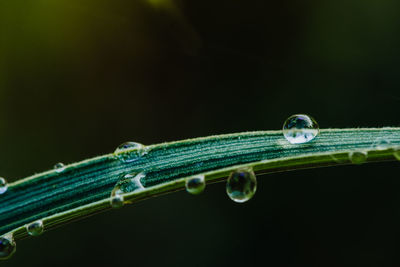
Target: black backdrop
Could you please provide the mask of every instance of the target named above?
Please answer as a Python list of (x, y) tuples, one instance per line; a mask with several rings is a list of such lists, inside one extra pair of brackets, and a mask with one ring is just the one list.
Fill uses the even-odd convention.
[[(0, 2), (0, 152), (0, 175), (11, 181), (51, 168), (58, 161), (69, 163), (113, 151), (118, 144), (130, 140), (148, 144), (194, 137), (252, 130), (280, 129), (284, 120), (293, 113), (305, 113), (314, 116), (322, 128), (398, 126), (400, 37), (400, 1), (289, 1), (185, 0), (85, 1), (17, 0)], [(182, 192), (160, 197), (83, 220), (18, 243), (16, 255), (0, 266), (251, 266), (258, 264), (276, 266), (398, 266), (400, 211), (399, 162), (300, 171), (260, 176), (256, 196), (246, 204), (235, 204), (226, 197), (223, 184), (210, 185), (201, 196), (192, 196)]]

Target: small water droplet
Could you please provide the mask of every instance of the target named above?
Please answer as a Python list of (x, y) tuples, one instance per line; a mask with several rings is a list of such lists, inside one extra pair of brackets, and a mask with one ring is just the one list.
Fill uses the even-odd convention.
[(197, 175), (199, 176), (194, 176), (187, 179), (186, 179), (185, 183), (186, 191), (190, 193), (195, 195), (199, 194), (204, 191), (206, 183), (205, 184), (205, 179), (204, 175)]
[(116, 147), (118, 148), (114, 151), (114, 155), (122, 161), (127, 163), (132, 162), (136, 160), (140, 157), (144, 155), (148, 152), (145, 146), (139, 143), (133, 142), (126, 142)]
[(139, 149), (143, 148), (143, 145), (139, 143), (133, 142), (126, 142), (118, 146), (114, 153), (118, 153), (129, 150)]
[(57, 162), (54, 166), (54, 170), (58, 173), (59, 173), (63, 172), (66, 168), (64, 164), (60, 162), (58, 164)]
[(238, 169), (240, 170), (233, 171), (230, 175), (227, 181), (226, 186), (226, 191), (228, 195), (232, 200), (236, 202), (241, 203), (245, 202), (251, 199), (254, 195), (256, 191), (257, 183), (256, 177), (252, 169)]
[(37, 236), (43, 233), (43, 224), (42, 220), (38, 220), (36, 221), (31, 223), (27, 225), (26, 224), (26, 229), (29, 235), (33, 236)]
[(384, 138), (377, 138), (373, 144), (372, 147), (377, 150), (385, 150), (391, 148), (392, 145), (390, 141)]
[(130, 173), (132, 174), (127, 174), (122, 176), (122, 177), (116, 184), (111, 192), (110, 201), (110, 203), (113, 208), (117, 208), (122, 207), (124, 202), (124, 198), (123, 194), (124, 194), (138, 190), (140, 190), (144, 189), (140, 179), (145, 177), (145, 173)]
[(2, 177), (0, 177), (0, 194), (4, 194), (7, 191), (8, 187), (7, 181)]
[(112, 193), (110, 200), (110, 204), (112, 208), (119, 208), (123, 206), (124, 204), (124, 196), (120, 194), (116, 193), (114, 193), (113, 195)]
[(354, 164), (361, 164), (363, 163), (367, 160), (368, 154), (366, 151), (354, 151), (349, 153), (349, 157), (350, 161)]
[(16, 250), (16, 244), (12, 236), (10, 235), (8, 236), (4, 236), (0, 237), (0, 259), (6, 259), (10, 257)]
[(317, 136), (319, 132), (319, 127), (316, 121), (311, 117), (307, 115), (301, 114), (291, 115), (284, 123), (283, 128), (283, 134), (286, 139), (292, 144), (297, 144), (309, 142)]

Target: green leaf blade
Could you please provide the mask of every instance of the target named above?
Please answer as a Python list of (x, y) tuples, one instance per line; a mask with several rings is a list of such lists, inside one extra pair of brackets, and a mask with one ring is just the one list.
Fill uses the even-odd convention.
[[(341, 164), (349, 164), (348, 153), (355, 151), (369, 151), (368, 161), (394, 160), (393, 149), (400, 147), (400, 128), (371, 128), (367, 129), (322, 129), (320, 135), (309, 143), (293, 145), (287, 142), (280, 131), (252, 132), (206, 137), (150, 146), (146, 155), (139, 156), (129, 163), (123, 162), (114, 155), (110, 154), (69, 165), (60, 174), (53, 170), (32, 176), (10, 185), (8, 191), (0, 197), (0, 235), (12, 231), (16, 239), (28, 236), (23, 228), (25, 224), (40, 219), (44, 220), (46, 230), (77, 219), (110, 209), (108, 199), (115, 184), (124, 174), (144, 172), (146, 175), (141, 181), (145, 189), (129, 193), (125, 199), (132, 202), (184, 188), (183, 178), (197, 174), (206, 174), (207, 183), (221, 181), (234, 168), (250, 166), (259, 172), (272, 172), (314, 167), (318, 167)], [(376, 147), (375, 142), (380, 139), (386, 140), (390, 143), (386, 149)]]

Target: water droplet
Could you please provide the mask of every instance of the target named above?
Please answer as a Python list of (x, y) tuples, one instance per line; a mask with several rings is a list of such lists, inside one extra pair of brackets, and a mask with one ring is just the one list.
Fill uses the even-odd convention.
[(0, 177), (0, 194), (2, 194), (6, 192), (7, 191), (8, 187), (7, 181), (2, 177)]
[(122, 177), (116, 184), (111, 192), (110, 200), (110, 204), (113, 208), (117, 208), (122, 207), (124, 202), (124, 198), (123, 194), (124, 194), (138, 190), (140, 190), (144, 189), (140, 179), (146, 176), (145, 175), (144, 173), (130, 173), (132, 174), (127, 174)]
[(124, 204), (124, 196), (120, 194), (116, 193), (115, 193), (113, 194), (112, 195), (110, 200), (110, 204), (112, 208), (119, 208), (123, 206)]
[(118, 146), (114, 153), (118, 153), (123, 152), (130, 150), (139, 149), (143, 148), (143, 145), (139, 143), (133, 142), (126, 142)]
[(350, 161), (354, 164), (360, 164), (364, 163), (367, 159), (368, 155), (366, 151), (354, 151), (349, 153), (349, 157)]
[(118, 182), (117, 182), (116, 186), (119, 186), (120, 190), (124, 193), (127, 193), (135, 191), (139, 189), (144, 189), (144, 188), (140, 180), (146, 176), (143, 172), (140, 173), (132, 173), (124, 175), (122, 179)]
[(283, 133), (285, 138), (292, 144), (297, 144), (309, 142), (317, 136), (319, 132), (319, 127), (316, 121), (311, 117), (307, 115), (301, 114), (296, 114), (298, 115), (293, 115), (288, 118), (284, 123), (283, 128)]
[(132, 162), (136, 160), (140, 157), (148, 153), (144, 145), (134, 142), (126, 142), (117, 147), (118, 148), (114, 151), (114, 155), (122, 161), (125, 162)]
[(58, 173), (59, 173), (63, 172), (66, 168), (64, 164), (60, 162), (58, 164), (57, 162), (54, 166), (54, 170)]
[(236, 202), (241, 203), (245, 202), (251, 199), (254, 195), (256, 191), (257, 183), (256, 177), (252, 169), (241, 169), (232, 172), (229, 177), (226, 184), (226, 190), (228, 195), (232, 200)]
[(374, 142), (372, 146), (374, 149), (379, 150), (385, 150), (391, 148), (392, 145), (390, 141), (384, 138), (377, 138)]
[(27, 225), (26, 224), (26, 229), (29, 235), (33, 236), (37, 236), (43, 233), (43, 224), (42, 220), (38, 220), (38, 221), (33, 222)]
[(205, 179), (204, 175), (197, 175), (199, 176), (194, 176), (187, 179), (186, 179), (185, 183), (186, 191), (190, 193), (195, 195), (199, 194), (204, 191), (206, 183), (205, 184)]
[(0, 259), (6, 259), (10, 257), (16, 250), (16, 244), (12, 236), (11, 235), (9, 236), (4, 236), (0, 237)]

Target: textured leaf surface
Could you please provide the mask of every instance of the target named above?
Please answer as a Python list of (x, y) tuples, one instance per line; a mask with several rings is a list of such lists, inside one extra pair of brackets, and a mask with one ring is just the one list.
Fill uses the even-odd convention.
[[(7, 192), (0, 196), (0, 235), (12, 231), (16, 240), (27, 236), (24, 226), (32, 221), (43, 219), (45, 230), (93, 214), (110, 209), (109, 200), (110, 194), (116, 183), (125, 174), (143, 172), (147, 175), (140, 180), (145, 189), (139, 189), (125, 195), (125, 201), (132, 203), (150, 197), (184, 188), (184, 179), (194, 174), (205, 174), (208, 183), (224, 180), (231, 171), (239, 167), (252, 166), (257, 173), (264, 173), (351, 163), (348, 154), (355, 151), (368, 151), (367, 162), (376, 161), (394, 160), (393, 150), (400, 146), (400, 128), (372, 128), (368, 129), (330, 129), (322, 130), (319, 136), (309, 143), (294, 145), (288, 143), (284, 138), (281, 131), (264, 131), (214, 136), (148, 146), (148, 153), (141, 156), (134, 152), (132, 161), (128, 163), (122, 161), (113, 154), (106, 155), (69, 165), (60, 174), (53, 170), (32, 176), (11, 184)], [(377, 146), (382, 140), (389, 142), (385, 148)]]

